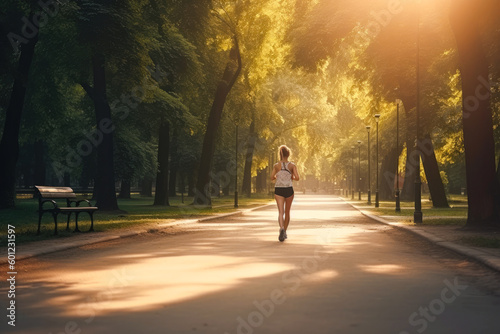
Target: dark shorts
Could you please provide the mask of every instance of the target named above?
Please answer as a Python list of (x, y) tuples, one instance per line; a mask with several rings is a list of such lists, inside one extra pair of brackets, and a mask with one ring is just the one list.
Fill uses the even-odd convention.
[(294, 193), (293, 187), (276, 187), (275, 190), (275, 195), (281, 196), (287, 198), (288, 198), (295, 194)]

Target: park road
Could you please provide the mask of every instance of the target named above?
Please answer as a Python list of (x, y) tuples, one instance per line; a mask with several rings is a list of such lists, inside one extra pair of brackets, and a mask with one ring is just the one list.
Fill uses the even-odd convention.
[[(329, 196), (298, 194), (292, 206), (292, 217), (287, 240), (281, 244), (278, 240), (277, 209), (271, 206), (242, 215), (183, 226), (175, 232), (159, 231), (106, 243), (69, 250), (19, 262), (16, 297), (16, 327), (8, 327), (5, 314), (0, 329), (2, 333), (85, 334), (140, 333), (269, 334), (277, 333), (296, 334), (414, 334), (500, 334), (500, 297), (480, 281), (486, 276), (497, 277), (492, 272), (407, 233), (373, 222), (339, 199)], [(1, 292), (2, 308), (5, 312), (7, 290), (3, 284)]]

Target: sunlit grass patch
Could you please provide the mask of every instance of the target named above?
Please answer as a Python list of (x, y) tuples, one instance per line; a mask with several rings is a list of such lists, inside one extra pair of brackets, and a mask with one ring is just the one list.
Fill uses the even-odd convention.
[(439, 218), (434, 218), (436, 217), (429, 218), (425, 218), (425, 216), (424, 215), (423, 221), (423, 225), (452, 225), (465, 226), (467, 219), (466, 217), (448, 218), (449, 217)]
[[(459, 195), (453, 195), (450, 199), (450, 208), (437, 208), (433, 207), (432, 201), (426, 198), (422, 198), (423, 225), (455, 225), (462, 226), (466, 224), (467, 210), (467, 197)], [(349, 198), (344, 198), (365, 212), (374, 215), (380, 216), (390, 221), (411, 225), (413, 224), (414, 206), (414, 202), (400, 202), (401, 211), (396, 212), (396, 208), (395, 201), (379, 201), (379, 208), (374, 207), (375, 203), (372, 195), (372, 205), (367, 204), (367, 198), (365, 195), (360, 202), (357, 198), (353, 201)]]
[[(142, 226), (149, 226), (169, 223), (179, 219), (193, 219), (216, 214), (227, 213), (235, 211), (234, 204), (234, 197), (230, 196), (212, 199), (212, 208), (202, 208), (191, 205), (193, 197), (185, 197), (183, 204), (180, 195), (170, 199), (170, 206), (153, 206), (153, 198), (143, 197), (134, 194), (131, 199), (118, 199), (120, 212), (107, 212), (97, 211), (94, 215), (94, 228), (96, 232), (100, 232), (128, 228), (136, 228)], [(62, 238), (76, 235), (72, 232), (75, 227), (75, 217), (73, 214), (70, 223), (70, 231), (66, 231), (66, 215), (58, 215), (58, 236), (54, 236), (54, 224), (52, 215), (47, 213), (43, 216), (40, 235), (36, 235), (38, 223), (38, 201), (32, 198), (25, 198), (16, 200), (16, 208), (0, 211), (0, 221), (4, 227), (0, 232), (0, 238), (5, 238), (8, 224), (16, 226), (16, 239), (17, 243), (37, 240)], [(252, 194), (251, 198), (239, 197), (239, 208), (244, 209), (274, 202), (268, 194)], [(90, 219), (88, 213), (81, 213), (79, 217), (79, 229), (84, 232), (90, 229)]]

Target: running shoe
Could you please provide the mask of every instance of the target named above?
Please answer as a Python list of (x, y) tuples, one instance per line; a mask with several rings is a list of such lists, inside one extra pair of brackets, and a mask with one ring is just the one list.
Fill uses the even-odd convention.
[(287, 238), (287, 234), (285, 230), (284, 238), (286, 241)]
[(285, 231), (282, 227), (280, 230), (279, 239), (279, 241), (282, 242), (285, 240)]

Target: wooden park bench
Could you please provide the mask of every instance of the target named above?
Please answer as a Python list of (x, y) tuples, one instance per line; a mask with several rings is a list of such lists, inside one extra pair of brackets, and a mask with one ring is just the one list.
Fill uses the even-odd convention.
[[(59, 214), (63, 214), (67, 215), (67, 230), (69, 230), (69, 226), (71, 215), (75, 212), (75, 228), (74, 232), (79, 232), (78, 225), (78, 217), (81, 212), (86, 212), (90, 215), (91, 223), (90, 231), (94, 231), (93, 224), (93, 213), (99, 209), (93, 206), (92, 205), (89, 200), (76, 200), (76, 195), (71, 187), (57, 187), (35, 186), (35, 192), (34, 197), (38, 198), (39, 204), (38, 214), (39, 212), (38, 229), (37, 234), (40, 234), (40, 229), (42, 217), (44, 213), (51, 213), (54, 219), (55, 227), (55, 234), (58, 235), (57, 224), (57, 217)], [(56, 200), (66, 200), (66, 206), (59, 206)], [(49, 203), (52, 205), (48, 208), (44, 208), (44, 204)], [(81, 202), (86, 202), (89, 206), (80, 206)]]

